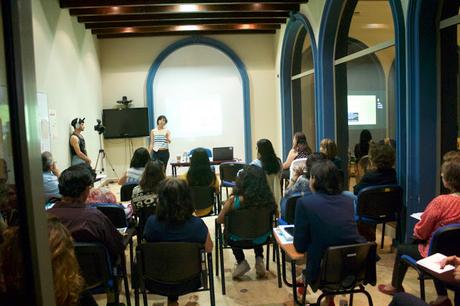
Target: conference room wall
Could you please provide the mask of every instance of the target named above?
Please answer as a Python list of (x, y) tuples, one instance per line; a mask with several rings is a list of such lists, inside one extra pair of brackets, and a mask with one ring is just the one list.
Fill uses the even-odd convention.
[[(275, 69), (275, 35), (213, 35), (209, 37), (224, 43), (236, 53), (245, 65), (249, 77), (250, 89), (251, 126), (252, 138), (252, 155), (254, 159), (256, 155), (255, 146), (258, 138), (268, 138), (274, 143), (275, 149), (280, 154), (280, 142), (279, 131), (280, 127), (279, 102), (276, 89), (278, 82)], [(133, 107), (146, 107), (146, 81), (149, 68), (159, 54), (166, 48), (173, 43), (184, 38), (183, 36), (169, 37), (110, 39), (100, 41), (100, 51), (102, 82), (103, 108), (112, 108), (116, 106), (116, 101), (125, 96), (133, 100)], [(104, 141), (106, 151), (117, 173), (120, 174), (125, 171), (130, 159), (129, 141), (117, 139)], [(134, 148), (147, 145), (147, 138), (136, 138), (131, 140)], [(114, 174), (107, 170), (109, 177)]]
[(96, 118), (100, 118), (102, 106), (101, 78), (98, 54), (98, 42), (89, 30), (85, 30), (84, 25), (78, 23), (75, 17), (70, 17), (68, 10), (61, 10), (58, 1), (38, 0), (32, 2), (33, 26), (35, 60), (37, 91), (47, 94), (48, 108), (56, 113), (56, 119), (51, 126), (51, 151), (60, 169), (64, 169), (70, 165), (69, 136), (72, 130), (70, 123), (74, 117), (86, 117), (86, 130), (84, 134), (90, 158), (95, 161), (99, 147), (99, 136), (93, 129)]

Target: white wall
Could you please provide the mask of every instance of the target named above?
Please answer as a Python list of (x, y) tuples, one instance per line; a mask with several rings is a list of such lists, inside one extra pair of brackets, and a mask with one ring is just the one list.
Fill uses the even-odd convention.
[(101, 79), (97, 40), (92, 36), (90, 32), (85, 30), (84, 25), (78, 23), (75, 17), (70, 17), (68, 11), (60, 9), (58, 1), (42, 0), (33, 0), (32, 5), (37, 91), (47, 93), (48, 108), (56, 111), (57, 118), (54, 133), (55, 137), (51, 139), (51, 151), (61, 171), (70, 165), (69, 137), (71, 129), (70, 122), (74, 117), (86, 117), (86, 130), (83, 134), (86, 140), (89, 157), (93, 160), (93, 167), (96, 160), (99, 147), (99, 138), (97, 133), (93, 131), (93, 125), (101, 115), (102, 104)]
[[(276, 151), (280, 153), (280, 140), (278, 131), (280, 127), (279, 118), (277, 111), (279, 100), (276, 95), (276, 87), (277, 81), (275, 69), (274, 35), (215, 35), (210, 37), (218, 40), (224, 43), (238, 55), (246, 67), (249, 76), (251, 108), (252, 148), (254, 148), (258, 138), (267, 138), (273, 141)], [(141, 107), (146, 105), (146, 80), (149, 68), (160, 52), (173, 43), (185, 37), (173, 36), (175, 37), (155, 37), (120, 39), (108, 39), (100, 41), (103, 97), (103, 108), (113, 108), (123, 95), (133, 100), (133, 106)], [(106, 151), (115, 168), (119, 175), (126, 169), (130, 159), (128, 141), (122, 140), (105, 140)], [(146, 139), (138, 138), (132, 140), (134, 149), (139, 146), (147, 146)], [(253, 158), (256, 153), (253, 149)], [(108, 172), (109, 177), (113, 174)]]

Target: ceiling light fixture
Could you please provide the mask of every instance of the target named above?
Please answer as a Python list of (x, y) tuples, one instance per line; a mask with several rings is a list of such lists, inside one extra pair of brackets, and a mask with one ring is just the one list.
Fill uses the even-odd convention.
[(175, 29), (177, 31), (196, 31), (201, 29), (200, 26), (196, 25), (185, 25), (181, 26), (176, 26)]
[(390, 28), (388, 24), (378, 23), (369, 23), (371, 24), (366, 24), (361, 27), (364, 29), (388, 29)]
[(199, 6), (194, 4), (182, 4), (178, 6), (179, 13), (180, 12), (198, 12), (199, 10)]

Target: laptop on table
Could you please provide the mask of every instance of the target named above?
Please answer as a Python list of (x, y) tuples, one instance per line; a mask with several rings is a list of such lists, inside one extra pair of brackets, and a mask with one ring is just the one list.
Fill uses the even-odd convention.
[(230, 161), (234, 160), (233, 151), (233, 146), (228, 146), (230, 147), (217, 147), (213, 148), (213, 161)]

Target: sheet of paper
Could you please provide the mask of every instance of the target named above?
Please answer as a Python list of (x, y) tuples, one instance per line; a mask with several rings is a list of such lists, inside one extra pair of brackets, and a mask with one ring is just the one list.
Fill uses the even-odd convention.
[(282, 245), (283, 244), (292, 244), (293, 242), (293, 236), (292, 236), (287, 232), (286, 232), (284, 228), (287, 227), (293, 227), (293, 225), (281, 225), (276, 228), (275, 229), (275, 233), (278, 237)]
[(416, 219), (419, 220), (421, 219), (421, 214), (422, 216), (423, 212), (416, 212), (418, 213), (414, 213), (410, 215), (411, 217)]
[(455, 267), (451, 265), (447, 265), (442, 269), (440, 268), (440, 264), (443, 259), (447, 257), (441, 253), (437, 253), (432, 255), (418, 261), (417, 260), (417, 264), (421, 266), (438, 274), (441, 274), (455, 269)]

